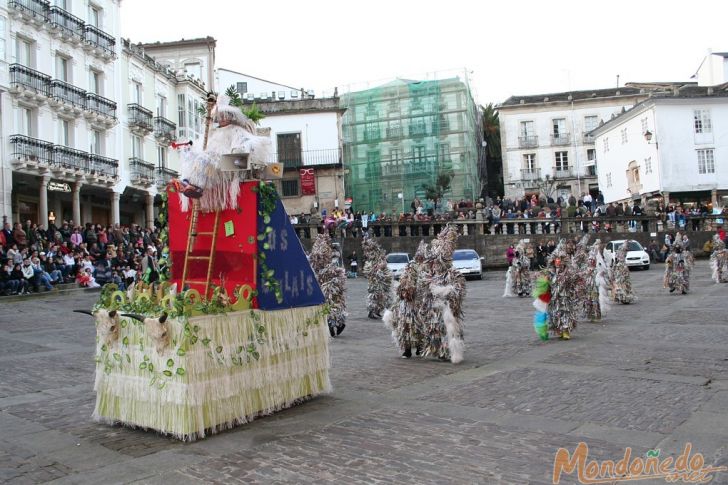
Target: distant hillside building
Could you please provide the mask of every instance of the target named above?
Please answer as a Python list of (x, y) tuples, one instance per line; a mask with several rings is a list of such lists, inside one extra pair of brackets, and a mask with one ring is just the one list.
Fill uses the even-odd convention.
[(484, 160), (481, 114), (473, 99), (469, 86), (458, 78), (418, 81), (399, 79), (379, 87), (343, 95), (340, 103), (346, 110), (343, 120), (344, 152), (344, 163), (346, 175), (346, 196), (353, 199), (354, 210), (384, 212), (408, 210), (413, 197), (425, 198), (424, 184), (433, 184), (440, 173), (449, 173), (453, 176), (450, 190), (445, 197), (452, 200), (477, 199), (482, 190), (478, 167)]

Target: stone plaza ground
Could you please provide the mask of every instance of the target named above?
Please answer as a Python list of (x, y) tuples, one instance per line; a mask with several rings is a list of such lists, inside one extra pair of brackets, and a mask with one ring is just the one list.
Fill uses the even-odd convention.
[[(581, 323), (570, 341), (539, 342), (533, 330), (531, 299), (502, 299), (504, 272), (488, 272), (484, 281), (468, 281), (465, 361), (458, 366), (429, 359), (401, 359), (382, 323), (365, 318), (366, 279), (348, 280), (349, 317), (345, 333), (331, 342), (333, 392), (296, 407), (194, 443), (184, 443), (149, 432), (93, 423), (94, 330), (91, 318), (70, 312), (75, 308), (90, 308), (99, 294), (85, 292), (0, 302), (0, 482), (17, 483), (292, 483), (543, 483), (551, 483), (554, 455), (560, 447), (572, 450), (581, 441), (588, 443), (591, 457), (620, 460), (627, 445), (643, 457), (648, 450), (660, 449), (660, 457), (677, 456), (688, 441), (704, 455), (706, 464), (728, 465), (728, 286), (711, 283), (707, 261), (699, 261), (693, 273), (691, 294), (683, 297), (661, 289), (662, 265), (631, 273), (639, 299), (634, 305), (614, 305), (602, 323)], [(728, 483), (728, 471), (714, 475), (713, 483)], [(577, 483), (575, 474), (562, 477), (561, 483)], [(666, 483), (663, 479), (635, 483)]]

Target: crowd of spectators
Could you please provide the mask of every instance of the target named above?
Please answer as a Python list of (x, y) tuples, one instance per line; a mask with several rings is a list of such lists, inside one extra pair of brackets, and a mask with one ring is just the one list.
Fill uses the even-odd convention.
[(304, 214), (290, 217), (292, 223), (306, 226), (305, 231), (312, 225), (317, 226), (319, 231), (328, 230), (333, 236), (337, 233), (343, 236), (361, 236), (371, 224), (376, 235), (392, 236), (392, 227), (379, 228), (377, 223), (445, 223), (449, 221), (467, 221), (481, 218), (487, 226), (486, 233), (505, 234), (527, 234), (560, 232), (562, 219), (566, 218), (570, 220), (567, 232), (585, 233), (592, 232), (613, 232), (615, 219), (623, 221), (624, 217), (638, 216), (635, 220), (627, 221), (626, 229), (633, 232), (639, 230), (648, 231), (649, 221), (638, 217), (648, 215), (656, 217), (669, 228), (700, 230), (701, 218), (706, 215), (715, 213), (708, 203), (686, 205), (676, 204), (665, 207), (661, 201), (643, 208), (639, 201), (605, 204), (601, 191), (595, 196), (584, 192), (579, 198), (573, 195), (566, 198), (537, 197), (533, 195), (514, 199), (501, 197), (482, 199), (476, 202), (465, 199), (455, 202), (448, 200), (441, 201), (413, 199), (408, 212), (398, 212), (393, 209), (390, 213), (361, 212), (350, 209), (322, 209), (320, 213), (310, 215)]
[(159, 264), (156, 256), (161, 249), (158, 229), (142, 228), (137, 225), (122, 226), (118, 225), (108, 226), (88, 223), (82, 226), (66, 220), (60, 226), (50, 223), (47, 229), (28, 220), (25, 224), (5, 222), (0, 233), (0, 259), (2, 266), (0, 273), (0, 295), (11, 295), (54, 290), (59, 284), (74, 283), (80, 286), (93, 288), (108, 283), (115, 283), (122, 289), (137, 280), (154, 281), (159, 277)]

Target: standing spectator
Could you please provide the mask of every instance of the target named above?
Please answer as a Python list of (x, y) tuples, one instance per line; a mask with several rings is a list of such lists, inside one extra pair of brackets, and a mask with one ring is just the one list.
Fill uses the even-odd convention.
[(17, 245), (20, 250), (24, 249), (27, 244), (27, 237), (26, 233), (23, 229), (21, 224), (19, 222), (15, 224), (15, 228), (13, 232), (13, 239)]
[(5, 223), (4, 226), (3, 230), (5, 241), (6, 248), (7, 247), (11, 246), (16, 243), (13, 236), (13, 230), (10, 223)]
[(506, 257), (509, 268), (512, 264), (512, 262), (515, 257), (515, 250), (513, 244), (510, 244), (506, 252)]
[(354, 250), (349, 256), (348, 258), (350, 266), (350, 272), (352, 273), (353, 277), (357, 277), (358, 275), (358, 264), (356, 251)]
[(141, 261), (142, 279), (144, 282), (149, 284), (158, 281), (159, 277), (159, 268), (157, 259), (155, 254), (157, 250), (152, 246), (148, 246), (145, 255)]
[(72, 235), (70, 236), (70, 240), (72, 244), (74, 249), (79, 247), (83, 242), (83, 237), (80, 233), (79, 228), (74, 228)]

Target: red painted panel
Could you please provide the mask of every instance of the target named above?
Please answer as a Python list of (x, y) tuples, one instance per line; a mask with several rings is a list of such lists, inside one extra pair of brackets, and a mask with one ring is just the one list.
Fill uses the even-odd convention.
[[(230, 295), (237, 285), (249, 285), (252, 289), (256, 289), (257, 233), (257, 193), (252, 190), (258, 182), (243, 182), (238, 199), (238, 210), (225, 210), (220, 213), (212, 276), (212, 283), (217, 286), (224, 286)], [(185, 196), (168, 190), (169, 247), (172, 259), (172, 282), (181, 283), (190, 222), (192, 216), (191, 203), (189, 212), (182, 212), (180, 198)], [(207, 277), (208, 260), (190, 260), (188, 264), (188, 274), (187, 278), (189, 287), (204, 292), (204, 283)], [(213, 236), (200, 234), (195, 239), (192, 256), (209, 256)], [(216, 213), (199, 213), (197, 228), (198, 233), (212, 232)], [(225, 223), (232, 223), (232, 234), (227, 236)], [(193, 283), (188, 280), (197, 280), (201, 283)]]

